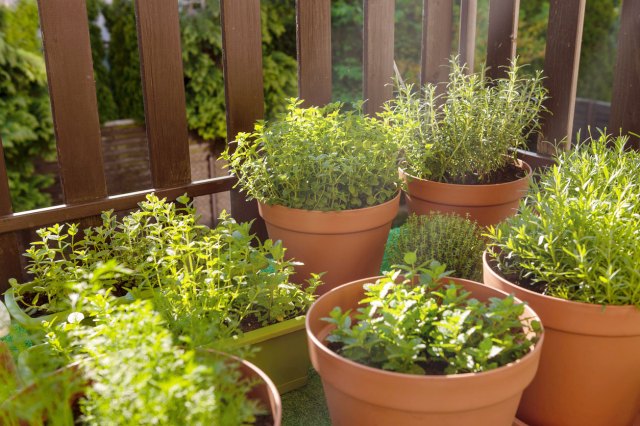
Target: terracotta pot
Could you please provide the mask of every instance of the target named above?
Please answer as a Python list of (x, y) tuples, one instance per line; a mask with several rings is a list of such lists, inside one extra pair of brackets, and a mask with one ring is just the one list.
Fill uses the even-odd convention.
[[(319, 298), (312, 306), (307, 315), (307, 333), (312, 364), (321, 377), (333, 425), (400, 425), (404, 426), (421, 425), (460, 425), (489, 426), (512, 425), (523, 389), (530, 383), (535, 374), (543, 341), (543, 336), (531, 352), (518, 361), (494, 370), (480, 373), (434, 376), (402, 374), (369, 367), (349, 360), (337, 354), (325, 346), (325, 338), (334, 326), (322, 320), (334, 307), (339, 306), (344, 310), (357, 308), (364, 295), (363, 285), (377, 278), (368, 278), (340, 286)], [(477, 299), (486, 300), (490, 297), (506, 297), (504, 293), (475, 282), (459, 279), (452, 280), (462, 285)], [(523, 317), (534, 318), (535, 314), (528, 306)]]
[(434, 211), (445, 213), (453, 213), (463, 216), (469, 215), (470, 219), (477, 221), (482, 226), (494, 225), (515, 214), (519, 206), (520, 199), (527, 193), (532, 172), (530, 166), (519, 159), (517, 165), (526, 171), (526, 176), (514, 181), (500, 184), (478, 185), (467, 185), (443, 183), (421, 179), (408, 174), (400, 168), (400, 176), (407, 184), (406, 199), (409, 213), (424, 215)]
[(274, 240), (281, 240), (287, 249), (287, 256), (305, 264), (296, 268), (296, 274), (292, 280), (302, 284), (314, 273), (326, 272), (323, 278), (324, 284), (318, 288), (317, 294), (323, 294), (338, 285), (361, 278), (379, 274), (385, 246), (392, 222), (398, 212), (400, 193), (394, 199), (376, 206), (359, 209), (326, 212), (295, 209), (277, 205), (271, 206), (259, 203), (259, 212), (266, 223), (269, 237)]
[(640, 310), (632, 306), (605, 306), (574, 302), (547, 296), (524, 289), (506, 280), (493, 269), (493, 263), (484, 252), (484, 283), (512, 294), (527, 302), (539, 315), (545, 328), (545, 343), (538, 372), (535, 379), (525, 392), (518, 413), (518, 418), (531, 425), (561, 425), (600, 426), (631, 425), (640, 410)]
[(275, 385), (266, 374), (250, 362), (236, 358), (240, 363), (240, 369), (244, 378), (254, 381), (256, 384), (248, 396), (252, 399), (258, 400), (263, 406), (268, 408), (273, 420), (273, 426), (280, 426), (282, 415), (282, 405), (280, 396)]

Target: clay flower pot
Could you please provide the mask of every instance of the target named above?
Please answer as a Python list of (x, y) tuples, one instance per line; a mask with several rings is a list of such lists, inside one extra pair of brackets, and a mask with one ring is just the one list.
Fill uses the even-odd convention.
[(518, 159), (517, 165), (526, 171), (526, 176), (508, 183), (481, 185), (465, 185), (444, 183), (421, 179), (408, 174), (401, 169), (399, 172), (401, 177), (406, 183), (407, 190), (405, 194), (409, 213), (424, 215), (434, 211), (445, 213), (453, 213), (463, 216), (469, 215), (470, 219), (476, 221), (483, 226), (494, 225), (517, 212), (520, 200), (527, 192), (532, 172), (530, 165)]
[(508, 281), (494, 270), (493, 263), (485, 251), (484, 258), (484, 283), (512, 294), (528, 303), (539, 315), (545, 329), (545, 342), (538, 372), (534, 380), (524, 393), (517, 417), (530, 425), (561, 425), (600, 426), (631, 425), (640, 410), (640, 310), (632, 306), (605, 306), (580, 303), (547, 296), (524, 289)]
[[(404, 426), (421, 425), (460, 425), (489, 426), (512, 425), (522, 392), (535, 376), (543, 340), (543, 334), (532, 351), (518, 361), (490, 371), (479, 373), (433, 376), (396, 373), (369, 367), (344, 358), (325, 346), (325, 339), (334, 326), (323, 320), (335, 306), (340, 306), (343, 310), (359, 308), (359, 302), (364, 296), (363, 284), (375, 281), (375, 277), (356, 281), (336, 288), (319, 298), (312, 306), (307, 315), (307, 333), (312, 364), (321, 377), (333, 425), (400, 425)], [(480, 300), (486, 300), (491, 297), (506, 297), (505, 293), (468, 280), (450, 279), (472, 292), (472, 296)], [(523, 318), (537, 318), (536, 314), (527, 306)]]
[(292, 282), (304, 283), (311, 273), (326, 272), (322, 279), (324, 283), (318, 289), (318, 294), (323, 294), (338, 285), (361, 278), (377, 275), (380, 269), (385, 246), (392, 222), (399, 210), (399, 193), (394, 199), (376, 206), (359, 209), (326, 212), (295, 209), (277, 205), (266, 205), (259, 202), (259, 213), (266, 223), (269, 239), (282, 241), (287, 250), (286, 255), (305, 264), (296, 267), (296, 275), (292, 278)]

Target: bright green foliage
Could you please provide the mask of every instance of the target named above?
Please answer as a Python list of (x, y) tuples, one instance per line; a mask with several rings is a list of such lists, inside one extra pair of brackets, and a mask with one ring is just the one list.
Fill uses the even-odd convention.
[(515, 63), (509, 70), (508, 78), (489, 81), (484, 72), (467, 75), (462, 68), (452, 59), (447, 98), (441, 98), (436, 95), (436, 86), (431, 84), (425, 85), (422, 92), (414, 91), (411, 85), (400, 84), (398, 96), (387, 104), (384, 116), (387, 123), (395, 128), (396, 139), (404, 151), (404, 168), (410, 174), (420, 178), (441, 182), (458, 183), (486, 183), (491, 174), (504, 168), (515, 156), (509, 149), (523, 146), (531, 133), (538, 130), (540, 113), (544, 108), (542, 104), (546, 96), (540, 73), (533, 77), (522, 77), (519, 73), (520, 68)]
[(354, 313), (336, 307), (325, 320), (337, 327), (327, 336), (327, 341), (337, 353), (353, 361), (376, 368), (403, 373), (436, 375), (480, 372), (494, 369), (515, 361), (528, 354), (538, 337), (529, 335), (529, 327), (536, 332), (541, 328), (537, 321), (521, 320), (526, 305), (516, 302), (512, 294), (504, 299), (492, 298), (486, 303), (472, 298), (470, 292), (452, 282), (446, 283), (445, 266), (434, 262), (426, 269), (426, 264), (416, 267), (414, 253), (408, 253), (405, 258), (412, 266), (403, 266), (375, 282), (364, 285), (366, 297), (359, 302), (362, 306)]
[(414, 251), (417, 255), (417, 262), (422, 263), (433, 260), (446, 265), (455, 277), (481, 281), (482, 277), (482, 254), (485, 248), (481, 229), (474, 221), (455, 215), (449, 215), (433, 213), (429, 215), (411, 215), (405, 224), (400, 227), (396, 238), (390, 241), (391, 245), (387, 247), (388, 261), (390, 265), (402, 263), (405, 253)]
[(37, 4), (36, 0), (19, 0), (6, 12), (4, 28), (0, 30), (5, 33), (6, 43), (15, 48), (27, 51), (31, 53), (40, 54), (42, 48), (42, 44), (39, 35), (39, 20)]
[[(193, 14), (182, 13), (181, 18), (183, 58), (187, 104), (187, 116), (189, 128), (205, 139), (226, 138), (225, 98), (222, 63), (222, 37), (219, 1), (209, 0), (204, 8)], [(292, 17), (293, 11), (281, 2), (262, 2), (261, 9), (265, 108), (268, 117), (284, 110), (287, 98), (296, 94), (297, 87), (296, 80), (297, 66), (295, 57), (277, 49), (281, 39), (289, 37), (295, 38), (294, 34), (285, 34), (287, 17)]]
[(519, 215), (508, 219), (490, 232), (492, 254), (497, 259), (500, 272), (515, 283), (529, 289), (553, 296), (586, 303), (609, 305), (634, 305), (640, 308), (640, 270), (637, 265), (640, 254), (640, 185), (638, 178), (640, 171), (640, 154), (635, 151), (625, 151), (626, 138), (611, 138), (602, 136), (576, 150), (561, 154), (556, 165), (542, 175), (538, 184), (533, 187), (526, 200), (521, 203)]
[(392, 199), (398, 191), (397, 145), (390, 140), (388, 127), (376, 119), (367, 116), (358, 108), (354, 111), (342, 111), (342, 104), (334, 103), (322, 108), (300, 108), (301, 102), (292, 98), (286, 113), (280, 115), (272, 122), (258, 122), (252, 134), (240, 133), (237, 139), (237, 147), (232, 154), (228, 149), (222, 157), (229, 162), (232, 173), (238, 177), (238, 185), (249, 197), (271, 205), (276, 204), (298, 209), (330, 211), (353, 209), (377, 205)]
[(118, 111), (119, 118), (132, 118), (140, 121), (144, 121), (144, 110), (141, 85), (140, 65), (134, 8), (133, 0), (114, 0), (111, 4), (102, 4), (102, 12), (105, 18), (106, 26), (110, 34), (110, 40), (108, 52), (108, 60), (110, 69), (111, 89)]
[(31, 314), (64, 312), (74, 307), (73, 295), (82, 291), (88, 278), (110, 260), (132, 272), (100, 281), (101, 288), (120, 296), (130, 291), (135, 297), (145, 290), (156, 289), (156, 302), (177, 335), (192, 334), (203, 342), (225, 334), (230, 335), (239, 333), (239, 324), (249, 316), (261, 326), (292, 318), (304, 312), (314, 299), (313, 292), (319, 283), (315, 279), (305, 291), (288, 281), (293, 272), (293, 263), (284, 260), (284, 248), (268, 239), (263, 244), (250, 234), (250, 224), (238, 224), (226, 214), (222, 215), (218, 226), (214, 230), (198, 224), (194, 208), (186, 197), (180, 197), (178, 206), (149, 194), (138, 210), (120, 220), (110, 211), (102, 214), (103, 225), (85, 230), (82, 238), (76, 225), (57, 225), (37, 231), (42, 240), (32, 243), (26, 254), (29, 261), (28, 271), (33, 278), (31, 282), (19, 284), (14, 280), (10, 281), (16, 293), (16, 299)]
[(241, 425), (254, 423), (256, 414), (261, 413), (255, 401), (248, 400), (246, 395), (251, 388), (251, 383), (241, 379), (235, 364), (213, 355), (209, 359), (197, 357), (195, 352), (178, 347), (173, 344), (171, 334), (164, 326), (161, 315), (153, 311), (151, 303), (138, 301), (131, 304), (118, 306), (114, 311), (93, 317), (95, 326), (80, 326), (70, 331), (71, 340), (77, 360), (81, 360), (81, 371), (91, 384), (80, 403), (83, 423), (88, 425), (123, 424), (156, 425)]
[[(0, 135), (3, 145), (13, 206), (16, 211), (28, 210), (50, 204), (50, 196), (40, 191), (52, 183), (51, 177), (36, 174), (33, 160), (39, 156), (49, 158), (54, 154), (53, 128), (47, 88), (47, 83), (44, 62), (41, 57), (29, 51), (13, 47), (7, 43), (2, 32), (4, 25), (0, 21)], [(13, 16), (13, 12), (5, 11), (0, 17)]]

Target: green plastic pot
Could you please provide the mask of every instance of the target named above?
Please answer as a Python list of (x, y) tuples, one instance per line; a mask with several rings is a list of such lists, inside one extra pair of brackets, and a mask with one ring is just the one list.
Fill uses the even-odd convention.
[[(36, 329), (41, 328), (43, 322), (59, 323), (67, 319), (68, 315), (73, 312), (71, 310), (59, 312), (52, 314), (36, 317), (32, 317), (22, 310), (15, 298), (14, 288), (9, 288), (4, 294), (4, 303), (12, 318), (16, 322), (26, 329)], [(120, 297), (116, 299), (116, 304), (131, 302), (137, 298), (129, 292), (127, 295)], [(146, 290), (141, 292), (140, 293), (140, 299), (147, 299), (152, 297), (152, 290)]]
[(299, 316), (292, 319), (245, 333), (241, 336), (233, 338), (233, 344), (237, 347), (250, 346), (259, 350), (245, 358), (267, 374), (275, 384), (281, 394), (302, 387), (307, 383), (310, 364), (305, 327), (305, 316)]

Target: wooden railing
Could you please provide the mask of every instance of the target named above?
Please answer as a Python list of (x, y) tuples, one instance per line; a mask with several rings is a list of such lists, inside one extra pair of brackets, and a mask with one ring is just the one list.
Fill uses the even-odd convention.
[[(231, 190), (234, 180), (228, 177), (191, 181), (177, 0), (136, 0), (136, 9), (152, 188), (127, 194), (109, 195), (106, 184), (85, 0), (38, 0), (57, 146), (64, 204), (28, 212), (12, 213), (5, 163), (0, 143), (0, 289), (5, 287), (8, 277), (21, 277), (18, 235), (26, 230), (57, 222), (80, 221), (89, 225), (101, 211), (107, 209), (124, 210), (133, 208), (151, 191), (170, 198), (186, 193), (195, 196)], [(233, 140), (238, 132), (251, 130), (255, 120), (264, 117), (260, 0), (221, 0), (228, 140)], [(552, 113), (544, 118), (544, 136), (538, 144), (539, 154), (551, 153), (552, 142), (564, 140), (564, 148), (570, 147), (576, 91), (585, 0), (551, 0), (545, 64), (546, 83), (551, 96), (548, 105)], [(331, 0), (297, 0), (297, 34), (300, 96), (309, 105), (322, 105), (331, 100)], [(373, 113), (393, 95), (389, 82), (393, 75), (395, 0), (364, 0), (364, 41), (363, 93), (367, 112)], [(640, 85), (636, 82), (640, 71), (640, 0), (624, 0), (609, 129), (617, 133), (618, 129), (640, 133)], [(517, 40), (519, 0), (490, 0), (489, 34), (475, 34), (477, 0), (461, 0), (459, 56), (467, 63), (474, 63), (474, 45), (477, 37), (488, 37), (487, 65), (492, 76), (498, 77), (514, 56)], [(446, 82), (448, 57), (452, 54), (453, 0), (424, 0), (421, 82)], [(257, 218), (256, 204), (246, 202), (240, 193), (232, 192), (232, 212), (238, 220)], [(544, 156), (529, 153), (533, 161), (544, 162)]]

